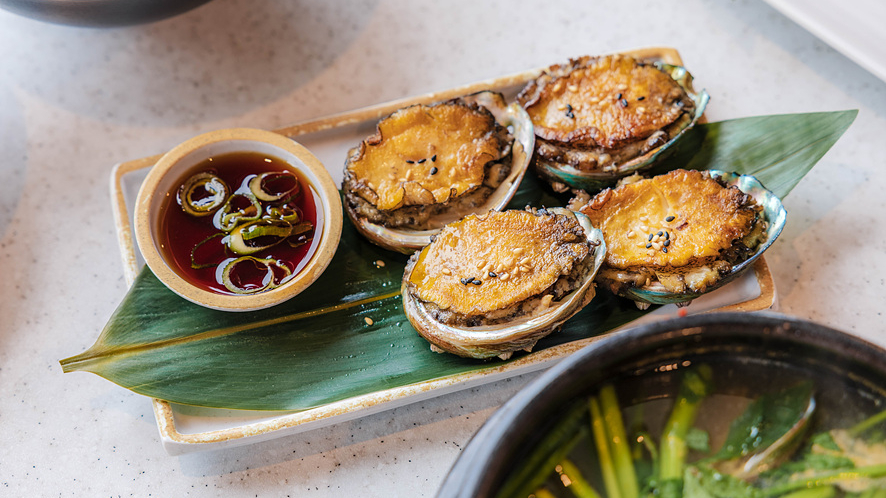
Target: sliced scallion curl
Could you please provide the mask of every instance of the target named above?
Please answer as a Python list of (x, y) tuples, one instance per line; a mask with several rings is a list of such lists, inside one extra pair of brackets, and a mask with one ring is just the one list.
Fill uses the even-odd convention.
[(282, 220), (266, 219), (260, 219), (237, 227), (231, 232), (227, 241), (228, 247), (232, 252), (242, 255), (249, 255), (269, 248), (288, 238), (292, 233), (293, 226), (288, 222)]
[(300, 185), (294, 189), (286, 196), (277, 201), (276, 204), (281, 205), (288, 205), (299, 200), (301, 187)]
[(313, 224), (305, 221), (306, 222), (301, 222), (293, 225), (292, 230), (290, 235), (296, 235), (304, 233), (309, 231), (313, 229)]
[(198, 217), (208, 216), (221, 207), (228, 198), (229, 188), (222, 179), (216, 175), (206, 172), (202, 172), (189, 177), (182, 186), (180, 192), (181, 205), (184, 211), (193, 216)]
[(297, 207), (286, 204), (277, 206), (271, 205), (266, 207), (266, 217), (276, 219), (287, 221), (293, 224), (298, 223), (301, 218), (301, 212)]
[[(221, 280), (225, 288), (234, 293), (241, 294), (249, 294), (256, 293), (272, 289), (286, 282), (292, 274), (292, 270), (282, 262), (273, 258), (258, 258), (251, 256), (242, 256), (238, 258), (229, 260), (225, 263), (221, 273)], [(238, 265), (247, 263), (248, 262), (255, 264), (257, 268), (266, 270), (265, 275), (261, 283), (261, 287), (251, 288), (243, 288), (234, 283), (231, 275)], [(277, 280), (275, 277), (274, 267), (282, 272), (283, 276)]]
[(291, 198), (299, 192), (299, 183), (297, 178), (292, 173), (286, 172), (267, 172), (258, 175), (249, 181), (249, 188), (253, 195), (260, 200), (265, 201), (276, 201), (287, 197)]
[[(241, 194), (237, 193), (230, 196), (227, 201), (216, 213), (213, 219), (213, 223), (215, 227), (226, 232), (230, 232), (240, 224), (257, 220), (261, 217), (262, 211), (260, 202), (253, 194)], [(236, 208), (234, 204), (242, 199), (245, 199), (249, 204), (241, 208)]]
[(294, 236), (287, 239), (287, 242), (291, 248), (295, 248), (304, 245), (313, 240), (313, 235), (306, 235), (302, 235)]
[(298, 247), (307, 243), (313, 239), (313, 225), (308, 222), (303, 222), (293, 226), (291, 235), (286, 239), (288, 244), (293, 248)]
[(201, 246), (213, 239), (218, 237), (225, 236), (225, 233), (220, 232), (209, 236), (195, 245), (192, 249), (190, 254), (191, 258), (191, 269), (203, 269), (212, 267), (217, 265), (215, 263), (196, 263), (196, 253)]

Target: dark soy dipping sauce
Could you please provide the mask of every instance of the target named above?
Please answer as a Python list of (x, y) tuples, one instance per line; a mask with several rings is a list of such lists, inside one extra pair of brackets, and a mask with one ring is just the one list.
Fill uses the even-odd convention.
[[(231, 193), (247, 191), (246, 182), (254, 176), (270, 172), (284, 172), (293, 173), (299, 184), (299, 195), (287, 203), (295, 206), (301, 213), (301, 220), (311, 223), (314, 229), (304, 235), (312, 239), (317, 229), (318, 216), (314, 191), (309, 182), (301, 175), (296, 173), (281, 159), (264, 154), (248, 152), (239, 152), (220, 155), (205, 160), (183, 175), (161, 207), (160, 228), (160, 249), (171, 269), (184, 279), (202, 289), (221, 294), (234, 295), (221, 281), (221, 271), (217, 265), (226, 259), (239, 257), (223, 245), (221, 235), (205, 242), (209, 237), (222, 232), (212, 224), (214, 216), (195, 217), (185, 212), (181, 205), (179, 189), (193, 175), (202, 172), (214, 173), (226, 183)], [(278, 260), (295, 273), (310, 256), (313, 245), (309, 239), (307, 243), (294, 247), (285, 241), (251, 255), (259, 259), (272, 258)], [(236, 268), (234, 277), (239, 281), (248, 282), (259, 280), (265, 272), (248, 263), (241, 263)], [(192, 251), (200, 245), (194, 256), (198, 263), (216, 263), (206, 268), (192, 269)], [(279, 203), (262, 201), (262, 207)], [(279, 279), (280, 270), (274, 270)]]

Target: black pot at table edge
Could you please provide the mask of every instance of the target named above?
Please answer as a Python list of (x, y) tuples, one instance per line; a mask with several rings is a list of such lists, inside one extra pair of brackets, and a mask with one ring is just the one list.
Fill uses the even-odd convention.
[(436, 498), (480, 498), (493, 497), (507, 474), (520, 448), (534, 443), (542, 428), (557, 418), (558, 410), (578, 397), (588, 395), (620, 366), (648, 356), (658, 357), (654, 361), (664, 361), (663, 354), (677, 357), (681, 354), (694, 354), (704, 348), (727, 352), (731, 348), (744, 354), (757, 350), (764, 356), (788, 362), (821, 359), (843, 372), (851, 372), (855, 382), (868, 380), (867, 386), (879, 392), (886, 386), (886, 350), (849, 334), (805, 320), (769, 312), (753, 313), (710, 313), (648, 324), (611, 335), (592, 344), (556, 365), (528, 385), (494, 413), (469, 442), (442, 483)]
[(27, 17), (45, 22), (85, 27), (118, 27), (153, 22), (180, 14), (204, 4), (210, 0), (0, 0), (0, 8)]

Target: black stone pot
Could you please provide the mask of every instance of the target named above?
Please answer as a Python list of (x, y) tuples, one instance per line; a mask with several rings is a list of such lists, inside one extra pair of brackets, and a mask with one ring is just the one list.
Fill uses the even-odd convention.
[(0, 8), (29, 18), (52, 23), (88, 27), (118, 27), (153, 22), (180, 14), (208, 2), (210, 0), (0, 0)]
[(765, 383), (779, 378), (771, 372), (790, 371), (795, 376), (836, 380), (836, 388), (822, 394), (819, 405), (863, 404), (874, 410), (886, 401), (886, 350), (839, 331), (810, 322), (772, 313), (712, 313), (649, 324), (611, 335), (574, 354), (541, 375), (494, 413), (467, 445), (445, 479), (438, 493), (437, 498), (495, 497), (513, 467), (557, 422), (567, 408), (597, 392), (603, 383), (617, 378), (630, 384), (648, 374), (657, 373), (653, 388), (668, 392), (676, 391), (679, 375), (662, 376), (661, 372), (672, 365), (678, 370), (681, 364), (705, 362), (716, 368), (721, 364), (743, 365), (744, 369), (767, 371), (765, 378), (755, 379), (751, 383)]

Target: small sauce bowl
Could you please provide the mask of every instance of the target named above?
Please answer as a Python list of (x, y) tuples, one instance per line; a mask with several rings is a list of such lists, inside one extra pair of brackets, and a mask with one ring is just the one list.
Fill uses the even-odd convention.
[[(148, 174), (139, 191), (135, 204), (134, 225), (137, 244), (149, 267), (162, 283), (174, 292), (189, 301), (213, 309), (228, 311), (250, 311), (266, 308), (283, 302), (297, 295), (318, 279), (330, 262), (339, 243), (342, 227), (342, 209), (338, 190), (324, 165), (303, 146), (292, 140), (276, 133), (256, 129), (235, 128), (215, 131), (197, 136), (177, 146), (162, 156)], [(259, 154), (272, 158), (275, 167), (284, 166), (310, 191), (316, 211), (316, 221), (313, 239), (309, 242), (308, 250), (292, 271), (278, 286), (252, 293), (225, 292), (199, 285), (173, 262), (170, 250), (163, 250), (166, 243), (162, 234), (163, 217), (167, 208), (178, 208), (177, 197), (182, 184), (206, 161), (231, 154)], [(237, 185), (230, 185), (230, 189), (237, 190)]]

